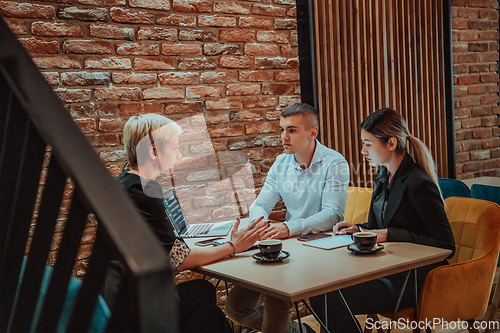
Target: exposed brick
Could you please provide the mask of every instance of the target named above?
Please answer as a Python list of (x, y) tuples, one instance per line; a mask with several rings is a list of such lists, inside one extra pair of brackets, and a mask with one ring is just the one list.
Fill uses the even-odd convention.
[(285, 44), (289, 42), (289, 33), (285, 31), (258, 31), (257, 34), (257, 41), (262, 42), (274, 43), (278, 43)]
[(272, 20), (267, 18), (245, 17), (240, 17), (238, 23), (239, 28), (253, 28), (264, 29), (268, 30), (273, 28)]
[(210, 126), (208, 127), (209, 133), (211, 138), (228, 137), (232, 137), (239, 136), (243, 135), (243, 127), (242, 125), (234, 124), (229, 125), (225, 124), (222, 128), (218, 128), (214, 126)]
[(298, 57), (298, 46), (281, 45), (281, 55), (284, 57), (289, 58), (293, 58)]
[(242, 69), (251, 68), (253, 64), (251, 57), (241, 56), (223, 55), (219, 57), (219, 66), (223, 68), (229, 68)]
[(94, 93), (96, 99), (101, 101), (110, 100), (139, 100), (141, 96), (141, 92), (140, 88), (135, 88), (113, 87), (104, 87), (100, 88), (96, 88)]
[(472, 161), (489, 159), (490, 157), (490, 151), (488, 150), (480, 150), (478, 151), (472, 151), (471, 154), (471, 159)]
[(485, 31), (487, 32), (483, 32), (479, 33), (479, 39), (483, 41), (497, 41), (499, 36), (499, 35), (498, 31)]
[(42, 73), (46, 80), (50, 85), (58, 85), (59, 83), (59, 73), (57, 72), (42, 72)]
[(477, 7), (488, 8), (490, 5), (490, 0), (468, 0), (468, 6), (471, 7)]
[(6, 17), (18, 17), (26, 19), (28, 18), (35, 19), (33, 18), (46, 19), (53, 19), (55, 15), (55, 11), (53, 6), (32, 4), (28, 3), (21, 3), (13, 1), (0, 1), (0, 14)]
[(173, 7), (174, 11), (183, 12), (203, 13), (212, 11), (212, 2), (208, 0), (173, 0)]
[(461, 153), (457, 153), (456, 156), (456, 163), (462, 163), (470, 161), (470, 152), (463, 152)]
[(87, 138), (93, 146), (98, 147), (112, 147), (120, 145), (120, 140), (117, 134), (111, 133), (103, 133), (105, 134), (101, 134), (87, 135)]
[(127, 117), (140, 114), (155, 113), (160, 114), (162, 109), (161, 104), (155, 103), (144, 103), (140, 102), (142, 103), (119, 104), (119, 112), (121, 117)]
[(83, 133), (87, 133), (94, 132), (96, 128), (96, 124), (94, 119), (90, 118), (86, 118), (84, 119), (76, 119), (75, 121), (80, 129)]
[(465, 96), (467, 97), (456, 98), (456, 100), (457, 106), (464, 107), (473, 106), (481, 104), (481, 96)]
[(176, 68), (176, 64), (175, 59), (171, 58), (151, 57), (146, 58), (138, 58), (134, 59), (134, 68), (137, 70), (168, 70)]
[(498, 20), (499, 14), (498, 10), (496, 9), (480, 9), (479, 12), (479, 18), (484, 19)]
[(295, 103), (300, 103), (301, 101), (300, 97), (288, 96), (280, 96), (279, 99), (279, 107), (285, 108), (286, 107), (291, 105)]
[(295, 5), (295, 1), (293, 0), (274, 0), (275, 5), (276, 4), (287, 5)]
[(297, 20), (295, 19), (275, 19), (274, 24), (274, 28), (277, 30), (296, 30), (297, 28)]
[(499, 82), (499, 74), (497, 73), (492, 73), (490, 74), (481, 74), (480, 78), (481, 82), (488, 83), (495, 83)]
[(272, 110), (265, 113), (267, 114), (265, 116), (266, 120), (279, 120), (281, 116), (281, 111), (279, 110)]
[(131, 60), (127, 58), (110, 57), (108, 58), (86, 58), (84, 67), (87, 69), (131, 69)]
[(179, 40), (182, 41), (196, 41), (209, 42), (213, 42), (217, 41), (217, 38), (212, 31), (208, 30), (182, 30), (180, 31), (179, 32)]
[(225, 98), (223, 99), (207, 99), (205, 102), (207, 111), (208, 110), (222, 110), (237, 109), (241, 108), (242, 103), (241, 99), (229, 98)]
[(195, 101), (197, 102), (169, 102), (165, 103), (165, 113), (168, 114), (181, 114), (198, 113), (203, 111), (203, 102), (199, 101)]
[(196, 44), (177, 44), (179, 43), (171, 44), (163, 43), (162, 46), (162, 54), (167, 55), (178, 55), (182, 56), (191, 55), (200, 55), (202, 54), (202, 50), (200, 45)]
[(229, 149), (232, 150), (236, 150), (248, 148), (257, 147), (262, 145), (262, 141), (260, 139), (253, 137), (242, 137), (238, 138), (232, 138), (228, 140)]
[(471, 95), (475, 95), (484, 94), (487, 92), (487, 88), (486, 85), (471, 85), (469, 86), (468, 87), (468, 93)]
[(45, 69), (49, 68), (70, 69), (76, 69), (81, 68), (80, 62), (76, 56), (55, 56), (53, 57), (32, 57), (33, 60), (38, 67)]
[(211, 112), (206, 112), (202, 114), (199, 114), (192, 116), (192, 122), (193, 126), (208, 125), (214, 125), (222, 123), (226, 123), (230, 121), (229, 117), (229, 113), (226, 111), (213, 111)]
[(489, 42), (488, 45), (488, 51), (498, 51), (500, 47), (499, 43), (497, 42)]
[(274, 81), (281, 82), (279, 81), (284, 82), (284, 81), (288, 82), (293, 81), (300, 81), (300, 74), (298, 71), (292, 70), (284, 70), (282, 71), (274, 71), (273, 75), (274, 77)]
[(196, 17), (194, 16), (183, 15), (177, 14), (173, 13), (175, 14), (163, 15), (158, 15), (157, 18), (157, 24), (162, 25), (174, 26), (187, 27), (195, 27), (196, 25)]
[(125, 43), (117, 45), (116, 51), (117, 55), (159, 55), (160, 51), (158, 45), (152, 44), (146, 45), (148, 44), (136, 43)]
[(488, 94), (489, 93), (498, 93), (500, 89), (500, 86), (499, 88), (498, 84), (493, 84), (495, 85), (487, 85)]
[(253, 44), (248, 43), (247, 45), (246, 43), (244, 50), (245, 54), (249, 55), (266, 56), (275, 56), (279, 55), (279, 47), (276, 45), (263, 44), (251, 43)]
[(65, 7), (67, 8), (62, 8), (58, 10), (57, 16), (61, 19), (71, 19), (85, 21), (107, 21), (109, 18), (107, 9), (103, 8), (89, 8)]
[(480, 82), (479, 79), (480, 78), (479, 75), (460, 75), (462, 76), (458, 76), (458, 85), (466, 85), (477, 84)]
[(489, 65), (487, 64), (477, 64), (475, 65), (470, 65), (469, 68), (469, 72), (472, 73), (478, 73), (489, 72)]
[(176, 41), (177, 37), (177, 29), (173, 28), (150, 27), (141, 27), (138, 31), (137, 36), (139, 40), (153, 40), (172, 41)]
[(481, 62), (497, 62), (498, 60), (498, 52), (487, 52), (483, 53), (479, 53), (478, 56), (478, 61)]
[(66, 40), (63, 45), (63, 50), (65, 53), (88, 54), (109, 54), (113, 52), (113, 47), (111, 43), (107, 41), (82, 40), (81, 40)]
[(108, 24), (91, 24), (89, 30), (90, 28), (90, 36), (95, 37), (109, 39), (113, 39), (133, 41), (134, 37), (134, 29)]
[(33, 22), (31, 29), (33, 35), (43, 36), (66, 37), (64, 36), (73, 37), (80, 37), (84, 36), (84, 27), (65, 23), (60, 23), (44, 22), (38, 21), (40, 22)]
[(112, 82), (116, 84), (120, 84), (141, 85), (153, 85), (157, 83), (158, 79), (156, 74), (139, 74), (119, 73), (112, 73)]
[(118, 7), (114, 7), (110, 9), (110, 14), (112, 21), (117, 22), (123, 23), (144, 24), (154, 24), (154, 14), (144, 11), (139, 11), (135, 10), (123, 9)]
[(41, 39), (35, 38), (21, 38), (19, 40), (23, 47), (30, 53), (38, 53), (55, 54), (59, 52), (59, 43), (56, 41), (46, 41)]
[(457, 17), (460, 18), (479, 18), (479, 12), (477, 9), (473, 9), (464, 7), (460, 7), (458, 8), (457, 9)]
[(224, 91), (224, 87), (222, 86), (196, 86), (194, 87), (188, 87), (186, 90), (186, 97), (189, 98), (215, 97), (220, 97), (223, 95)]
[(490, 138), (492, 139), (488, 139), (482, 140), (482, 147), (483, 149), (487, 149), (496, 147), (500, 147), (500, 138)]
[(143, 98), (146, 99), (169, 99), (184, 98), (185, 96), (184, 88), (179, 88), (161, 87), (159, 88), (154, 88), (144, 89), (143, 92)]
[(202, 15), (198, 16), (198, 25), (201, 27), (236, 27), (236, 18), (231, 16), (209, 15)]
[(117, 119), (100, 119), (99, 122), (99, 130), (102, 132), (118, 132), (123, 131), (124, 125), (125, 127), (126, 120), (124, 120), (119, 118)]
[(453, 45), (453, 52), (456, 53), (461, 53), (468, 52), (469, 50), (469, 43), (467, 42), (454, 42)]
[(11, 19), (5, 18), (4, 19), (9, 27), (16, 36), (24, 35), (28, 34), (29, 30), (26, 20)]
[(91, 90), (87, 89), (72, 89), (58, 88), (54, 90), (58, 95), (60, 99), (67, 103), (71, 103), (86, 102), (90, 101), (91, 95)]
[(477, 53), (466, 53), (462, 54), (453, 54), (453, 62), (454, 64), (471, 63), (478, 63), (479, 61), (479, 56), (481, 56)]
[(246, 134), (258, 134), (265, 133), (278, 132), (279, 130), (279, 124), (275, 122), (271, 123), (268, 122), (264, 123), (258, 122), (260, 123), (250, 123), (246, 124)]
[(163, 73), (157, 76), (161, 85), (185, 85), (189, 84), (191, 85), (195, 84), (199, 84), (200, 80), (200, 74), (191, 72), (171, 72), (167, 73)]
[(253, 121), (251, 122), (259, 121), (263, 120), (263, 115), (262, 111), (255, 111), (244, 110), (240, 111), (231, 111), (230, 114), (230, 121), (244, 122)]
[(205, 58), (184, 58), (180, 60), (178, 68), (181, 70), (212, 70), (216, 68), (217, 67), (217, 63), (215, 59)]
[(481, 96), (481, 104), (488, 104), (492, 103), (497, 104), (499, 103), (499, 98), (497, 94), (488, 94), (490, 95), (485, 95)]
[(111, 162), (124, 161), (125, 159), (125, 154), (123, 150), (115, 150), (111, 151), (101, 151), (99, 155), (101, 159), (105, 162)]
[(205, 72), (201, 73), (201, 83), (209, 84), (220, 83), (224, 83), (235, 82), (238, 80), (238, 76), (236, 72), (232, 71), (230, 72)]
[(483, 138), (488, 138), (492, 137), (492, 129), (490, 128), (474, 128), (472, 132), (472, 136), (474, 139)]
[(249, 4), (241, 4), (233, 2), (215, 2), (214, 5), (214, 12), (220, 13), (231, 14), (240, 14), (245, 15), (250, 14), (251, 10), (251, 5)]
[[(126, 0), (77, 0), (78, 4), (97, 6), (125, 6), (126, 4)], [(74, 1), (72, 0), (55, 0), (59, 2), (63, 2), (62, 1), (71, 3)], [(54, 0), (49, 0), (52, 1)]]
[(487, 21), (469, 20), (467, 23), (467, 28), (473, 30), (484, 30), (489, 29), (489, 22)]
[(110, 73), (104, 72), (88, 72), (82, 71), (84, 72), (65, 72), (61, 73), (61, 80), (62, 84), (70, 86), (78, 86), (99, 85), (105, 85), (110, 83)]
[(500, 124), (500, 118), (496, 115), (492, 115), (494, 116), (482, 117), (481, 119), (481, 123), (482, 127), (486, 127), (499, 126)]
[(287, 9), (287, 16), (294, 17), (298, 16), (297, 15), (296, 6), (294, 6)]
[(470, 118), (468, 119), (463, 119), (461, 122), (461, 127), (465, 129), (470, 128), (477, 127), (481, 126), (481, 118)]
[(240, 71), (239, 74), (239, 80), (243, 82), (261, 82), (272, 81), (273, 79), (273, 72), (271, 71)]
[(273, 6), (269, 5), (265, 5), (255, 4), (253, 7), (252, 13), (257, 15), (261, 15), (277, 17), (282, 17), (286, 16), (286, 9), (282, 7)]
[(261, 89), (260, 85), (252, 85), (232, 84), (228, 84), (227, 86), (227, 90), (226, 92), (227, 96), (238, 96), (251, 95), (255, 95), (260, 94), (261, 90)]
[(468, 73), (468, 67), (469, 66), (461, 64), (463, 65), (454, 65), (453, 68), (453, 73), (456, 74), (463, 74)]
[(212, 56), (224, 54), (232, 54), (241, 55), (240, 47), (237, 45), (218, 43), (211, 43), (207, 44), (203, 44), (203, 54), (208, 56)]
[(245, 98), (243, 101), (243, 107), (246, 108), (263, 108), (276, 107), (277, 105), (277, 98), (275, 97), (260, 96), (258, 97), (253, 97)]
[(260, 58), (255, 58), (255, 68), (258, 69), (283, 69), (287, 68), (287, 62), (286, 58), (277, 57), (273, 58), (262, 58), (258, 57)]
[(454, 97), (460, 97), (467, 96), (468, 94), (468, 87), (466, 86), (460, 86), (456, 85), (452, 88), (454, 88)]
[(157, 0), (129, 0), (129, 5), (132, 7), (137, 7), (141, 8), (154, 9), (167, 11), (171, 9), (170, 2), (171, 1)]
[(255, 30), (241, 29), (221, 29), (219, 37), (222, 42), (244, 42), (246, 43), (255, 42), (256, 38), (255, 36), (256, 36)]
[(118, 106), (114, 103), (87, 103), (83, 105), (70, 105), (70, 112), (73, 117), (111, 117), (115, 116), (118, 112)]

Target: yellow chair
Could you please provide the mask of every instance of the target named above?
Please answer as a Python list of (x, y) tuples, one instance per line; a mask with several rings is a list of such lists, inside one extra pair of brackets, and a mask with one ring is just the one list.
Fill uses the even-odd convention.
[[(434, 317), (449, 322), (463, 320), (468, 322), (469, 332), (480, 332), (472, 327), (475, 319), (483, 315), (486, 311), (499, 253), (500, 243), (500, 206), (494, 203), (477, 199), (457, 197), (450, 197), (445, 200), (446, 206), (446, 212), (454, 234), (456, 249), (455, 255), (449, 261), (450, 265), (442, 266), (433, 270), (427, 275), (422, 289), (418, 306), (418, 321), (432, 321)], [(402, 318), (410, 320), (417, 320), (413, 307), (397, 312), (396, 320)], [(376, 315), (368, 315), (372, 318), (378, 319)]]
[(357, 187), (349, 187), (348, 192), (345, 211), (344, 216), (344, 220), (355, 224), (364, 223), (368, 221), (368, 216), (371, 200), (373, 189), (369, 188)]

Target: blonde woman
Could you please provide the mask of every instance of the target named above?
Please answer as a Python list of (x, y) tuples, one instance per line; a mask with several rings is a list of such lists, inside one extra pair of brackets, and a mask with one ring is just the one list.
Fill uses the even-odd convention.
[[(207, 248), (191, 249), (179, 238), (175, 236), (172, 226), (166, 215), (162, 197), (162, 188), (154, 179), (163, 173), (168, 173), (182, 157), (178, 148), (179, 137), (182, 131), (179, 125), (164, 116), (152, 114), (130, 117), (125, 126), (123, 136), (125, 154), (127, 165), (123, 173), (118, 176), (117, 180), (128, 194), (165, 249), (169, 254), (173, 268), (182, 271), (225, 258), (248, 249), (264, 234), (268, 227), (268, 222), (258, 223), (253, 229), (247, 228), (239, 231), (239, 220), (234, 225), (229, 242), (220, 246)], [(230, 326), (221, 310), (217, 307), (214, 287), (209, 282), (202, 280), (195, 280), (178, 285), (177, 291), (180, 299), (179, 323), (181, 332), (231, 332)], [(115, 264), (112, 271), (107, 277), (105, 289), (105, 298), (109, 303), (115, 294), (122, 275), (120, 267)]]
[[(363, 230), (368, 230), (377, 234), (377, 242), (409, 242), (455, 250), (455, 245), (452, 230), (445, 213), (443, 201), (437, 182), (435, 166), (428, 148), (418, 139), (410, 134), (406, 123), (402, 116), (392, 109), (384, 108), (377, 111), (365, 118), (361, 124), (361, 135), (363, 147), (361, 152), (367, 162), (373, 167), (378, 167), (369, 213), (368, 222), (358, 226), (347, 222), (339, 222), (332, 230), (338, 234), (350, 234)], [(362, 314), (393, 311), (406, 276), (405, 272), (342, 289), (341, 291), (353, 314)], [(356, 324), (351, 318), (338, 292), (328, 293), (328, 328), (330, 332), (357, 332)], [(414, 279), (409, 280), (402, 302), (402, 306), (411, 306), (415, 305), (414, 289)], [(422, 287), (423, 280), (429, 271), (436, 267), (447, 264), (446, 260), (438, 263), (418, 268), (418, 290)], [(311, 305), (320, 316), (324, 316), (324, 296), (311, 298)]]

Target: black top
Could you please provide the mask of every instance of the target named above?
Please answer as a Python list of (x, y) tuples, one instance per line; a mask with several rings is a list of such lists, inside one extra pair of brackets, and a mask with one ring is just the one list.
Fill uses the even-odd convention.
[[(375, 179), (375, 184), (367, 223), (360, 226), (367, 229), (388, 229), (387, 242), (408, 242), (448, 249), (453, 251), (449, 258), (453, 256), (455, 249), (455, 244), (452, 230), (446, 215), (443, 202), (438, 188), (425, 171), (418, 166), (409, 155), (405, 154), (404, 158), (397, 171), (394, 175), (387, 190), (389, 172), (386, 167), (380, 167)], [(374, 208), (374, 202), (382, 195), (386, 204), (384, 210)], [(376, 211), (383, 214), (377, 220)]]
[(158, 183), (152, 180), (147, 180), (135, 174), (124, 172), (116, 177), (117, 180), (130, 197), (141, 214), (167, 251), (169, 253), (176, 239), (173, 229), (170, 222), (167, 218), (163, 202), (162, 188)]

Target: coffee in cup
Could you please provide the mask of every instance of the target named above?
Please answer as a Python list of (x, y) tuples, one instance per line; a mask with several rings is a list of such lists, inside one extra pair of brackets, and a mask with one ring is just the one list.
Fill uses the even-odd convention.
[(259, 248), (262, 255), (267, 258), (272, 259), (277, 258), (279, 255), (282, 249), (282, 242), (281, 240), (273, 239), (269, 239), (267, 240), (263, 240), (259, 242)]
[(352, 234), (352, 238), (355, 244), (359, 250), (371, 250), (376, 245), (377, 235), (376, 233), (365, 231), (360, 231), (362, 232), (357, 232)]

